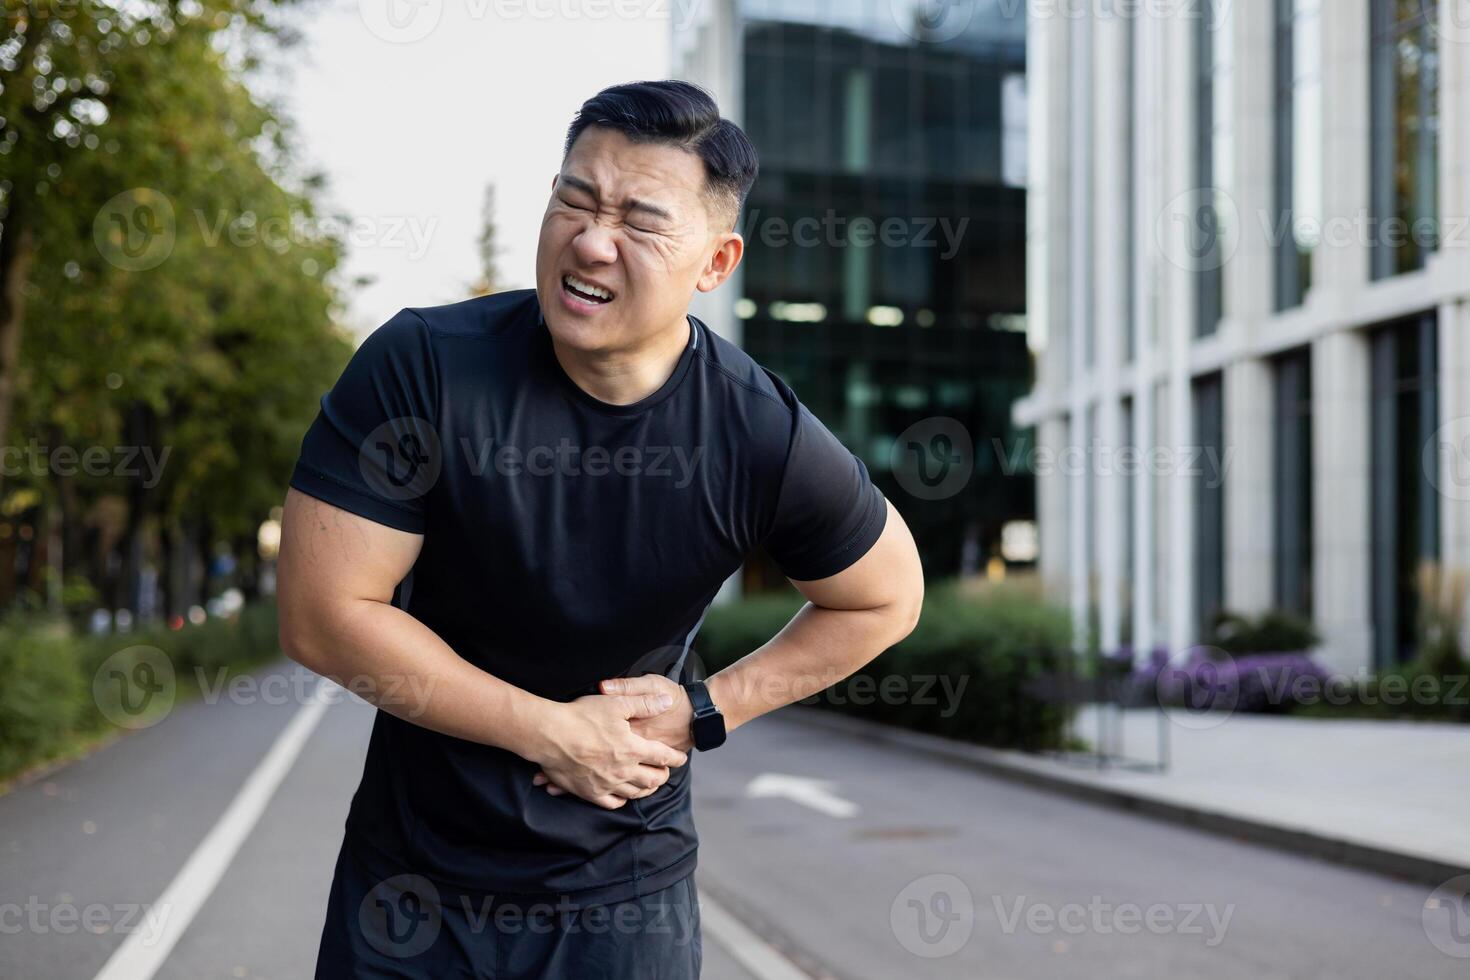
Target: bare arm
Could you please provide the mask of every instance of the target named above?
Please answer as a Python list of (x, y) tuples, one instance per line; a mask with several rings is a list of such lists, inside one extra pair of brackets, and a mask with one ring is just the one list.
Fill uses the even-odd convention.
[(889, 511), (882, 534), (868, 552), (841, 572), (814, 582), (792, 582), (808, 602), (769, 642), (709, 678), (710, 697), (725, 717), (725, 730), (735, 730), (752, 719), (830, 688), (912, 632), (923, 606), (923, 566), (908, 527), (892, 503), (885, 501)]
[(792, 583), (809, 601), (775, 637), (747, 656), (708, 678), (711, 699), (721, 709), (728, 732), (765, 713), (820, 692), (849, 676), (908, 635), (917, 623), (923, 602), (924, 582), (919, 556), (909, 530), (892, 503), (886, 501), (887, 515), (883, 533), (866, 554), (846, 570), (824, 579)]
[(667, 768), (688, 761), (684, 753), (635, 735), (626, 719), (664, 712), (657, 694), (614, 698), (596, 695), (566, 704), (539, 697), (499, 679), (460, 657), (431, 629), (390, 602), (395, 588), (411, 569), (422, 547), (423, 536), (386, 527), (291, 489), (286, 498), (279, 565), (280, 642), (288, 657), (334, 680), (392, 714), (441, 733), (505, 749), (539, 764), (570, 792), (610, 809), (655, 790), (667, 777)]
[[(792, 581), (809, 601), (775, 637), (739, 661), (711, 676), (706, 682), (712, 699), (722, 712), (728, 732), (761, 715), (821, 691), (849, 676), (913, 631), (923, 603), (924, 581), (918, 553), (908, 528), (890, 501), (886, 503), (887, 515), (883, 533), (864, 556), (839, 574), (815, 581)], [(668, 678), (650, 674), (637, 678), (604, 680), (601, 687), (604, 693), (672, 693), (677, 707), (661, 716), (635, 722), (635, 730), (686, 751), (691, 747), (689, 724), (693, 714), (686, 692)]]

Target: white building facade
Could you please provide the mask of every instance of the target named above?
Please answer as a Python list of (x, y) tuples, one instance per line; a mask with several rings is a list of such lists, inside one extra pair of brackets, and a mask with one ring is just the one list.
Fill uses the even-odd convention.
[(1014, 409), (1016, 421), (1035, 428), (1041, 571), (1051, 594), (1072, 608), (1083, 643), (1176, 653), (1205, 640), (1214, 613), (1288, 609), (1309, 617), (1324, 638), (1320, 660), (1347, 673), (1379, 669), (1413, 656), (1420, 567), (1470, 569), (1470, 7), (1452, 0), (1030, 0), (1027, 47), (1029, 87), (1028, 311), (1037, 363), (1036, 387)]

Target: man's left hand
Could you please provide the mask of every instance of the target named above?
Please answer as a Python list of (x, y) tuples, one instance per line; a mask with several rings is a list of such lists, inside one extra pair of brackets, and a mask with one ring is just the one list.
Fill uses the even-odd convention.
[[(599, 693), (606, 695), (650, 695), (669, 694), (674, 700), (669, 709), (651, 718), (631, 719), (629, 723), (635, 733), (645, 738), (661, 742), (686, 754), (693, 750), (692, 724), (693, 708), (687, 692), (682, 685), (661, 674), (649, 673), (637, 677), (607, 679), (600, 682)], [(550, 784), (544, 772), (538, 772), (533, 779), (533, 785), (545, 785), (550, 795), (561, 795), (565, 792), (554, 784)]]

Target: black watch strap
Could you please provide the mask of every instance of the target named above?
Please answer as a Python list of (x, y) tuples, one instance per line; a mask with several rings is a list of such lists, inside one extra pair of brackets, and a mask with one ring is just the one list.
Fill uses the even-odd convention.
[(713, 701), (704, 681), (694, 680), (683, 685), (688, 692), (693, 710), (693, 718), (691, 724), (691, 732), (695, 748), (701, 751), (707, 751), (723, 744), (727, 736), (723, 716)]

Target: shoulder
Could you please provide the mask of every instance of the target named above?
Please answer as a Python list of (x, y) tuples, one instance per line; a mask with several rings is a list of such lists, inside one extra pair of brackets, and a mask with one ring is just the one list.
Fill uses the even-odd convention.
[(539, 315), (539, 305), (534, 287), (501, 292), (441, 305), (404, 308), (395, 318), (410, 316), (418, 321), (425, 332), (435, 338), (464, 336), (490, 338), (502, 335), (518, 324), (534, 323)]
[(422, 367), (437, 375), (440, 363), (451, 364), (454, 351), (446, 355), (443, 348), (451, 342), (466, 339), (492, 340), (516, 332), (517, 325), (534, 324), (539, 313), (534, 288), (494, 294), (443, 305), (404, 307), (372, 331), (363, 340), (353, 360), (361, 363)]
[(796, 394), (781, 378), (760, 364), (745, 351), (716, 333), (696, 317), (705, 341), (698, 352), (712, 386), (723, 390), (727, 399), (740, 404), (751, 414), (767, 419), (774, 418), (784, 419), (789, 424), (794, 421), (801, 407)]

